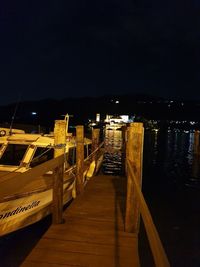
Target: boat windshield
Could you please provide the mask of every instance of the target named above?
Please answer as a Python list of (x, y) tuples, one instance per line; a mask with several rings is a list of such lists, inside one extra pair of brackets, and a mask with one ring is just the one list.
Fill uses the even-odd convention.
[(53, 148), (41, 147), (37, 147), (32, 160), (30, 164), (30, 167), (34, 167), (40, 164), (42, 164), (42, 163), (51, 159), (53, 159), (54, 155), (54, 150)]
[(8, 144), (1, 158), (0, 159), (0, 164), (3, 165), (10, 165), (19, 166), (28, 147), (28, 145), (16, 144)]

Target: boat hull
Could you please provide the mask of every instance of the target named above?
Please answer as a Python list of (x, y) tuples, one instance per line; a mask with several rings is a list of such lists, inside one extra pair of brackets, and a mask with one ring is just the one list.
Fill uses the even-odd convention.
[[(23, 197), (13, 200), (8, 201), (6, 202), (0, 203), (0, 236), (2, 236), (9, 233), (34, 223), (40, 220), (51, 213), (52, 209), (52, 199), (53, 189), (48, 190), (43, 192), (33, 194), (29, 196)], [(74, 184), (73, 183), (69, 184), (65, 184), (63, 192), (63, 206), (67, 203), (72, 199), (72, 195)]]

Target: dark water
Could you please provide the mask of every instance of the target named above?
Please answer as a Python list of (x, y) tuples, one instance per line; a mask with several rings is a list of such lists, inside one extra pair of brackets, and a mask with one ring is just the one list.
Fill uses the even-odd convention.
[(17, 267), (21, 265), (25, 258), (30, 253), (32, 249), (37, 243), (42, 236), (51, 224), (51, 219), (50, 215), (39, 222), (25, 228), (12, 233), (0, 238), (0, 266), (3, 267)]
[[(143, 172), (143, 192), (168, 257), (172, 267), (200, 267), (200, 167), (200, 157), (194, 154), (194, 133), (181, 131), (174, 132), (145, 132), (144, 147)], [(51, 218), (49, 217), (34, 225), (6, 236), (0, 239), (0, 255), (1, 259), (0, 266), (7, 267), (18, 267), (25, 257), (47, 229), (51, 222)], [(122, 143), (122, 135), (121, 131), (106, 130), (105, 135), (105, 155), (102, 169), (104, 173), (117, 175), (122, 173), (121, 153)], [(139, 243), (139, 250), (141, 261), (141, 267), (149, 267), (154, 266), (142, 222), (141, 227)]]
[[(155, 178), (159, 183), (161, 182), (173, 185), (179, 187), (189, 187), (200, 188), (200, 180), (199, 165), (200, 161), (198, 155), (194, 154), (194, 133), (187, 131), (188, 132), (180, 131), (170, 131), (161, 133), (151, 132), (145, 134), (144, 157), (144, 171), (150, 171), (153, 175), (157, 174)], [(163, 177), (158, 177), (159, 174)]]
[[(200, 267), (200, 166), (200, 157), (194, 154), (194, 132), (174, 131), (169, 132), (145, 132), (144, 145), (143, 172), (143, 192), (163, 244), (172, 267)], [(103, 170), (106, 174), (119, 174), (121, 166), (121, 131), (108, 131), (105, 133), (106, 139), (105, 145), (106, 151)], [(141, 225), (139, 248), (141, 259), (142, 267), (149, 267), (153, 266), (152, 257), (148, 245), (143, 225)]]
[(194, 132), (172, 131), (171, 132), (145, 133), (144, 158), (144, 166), (143, 191), (163, 243), (172, 266), (189, 267), (200, 267), (200, 159), (199, 155), (194, 154)]

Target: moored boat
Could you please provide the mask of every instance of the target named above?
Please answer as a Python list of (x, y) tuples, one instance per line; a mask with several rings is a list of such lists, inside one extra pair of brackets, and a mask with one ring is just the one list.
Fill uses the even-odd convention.
[[(54, 158), (55, 143), (54, 134), (45, 135), (39, 134), (15, 133), (0, 137), (0, 236), (4, 235), (33, 223), (41, 219), (45, 216), (51, 213), (52, 209), (53, 183), (53, 170), (49, 171), (47, 167), (51, 162), (55, 162), (56, 158)], [(63, 192), (63, 205), (67, 204), (75, 195), (75, 183), (76, 177), (74, 172), (75, 168), (74, 166), (70, 166), (68, 158), (70, 154), (74, 155), (74, 153), (69, 153), (76, 148), (76, 138), (67, 133), (66, 140), (64, 158)], [(91, 162), (91, 167), (88, 171), (84, 173), (85, 183), (87, 180), (87, 172), (90, 177), (94, 169), (94, 162)], [(90, 139), (84, 138), (84, 145), (88, 154), (91, 143)], [(36, 175), (43, 170), (44, 175)], [(45, 172), (45, 167), (48, 170)]]

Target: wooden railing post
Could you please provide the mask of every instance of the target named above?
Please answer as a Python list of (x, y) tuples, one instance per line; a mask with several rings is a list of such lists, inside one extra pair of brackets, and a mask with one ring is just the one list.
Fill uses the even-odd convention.
[(83, 182), (84, 164), (84, 127), (80, 125), (78, 126), (76, 126), (76, 164), (77, 168), (76, 179), (76, 190), (77, 194), (80, 194), (83, 190)]
[(97, 150), (97, 148), (99, 144), (100, 130), (101, 129), (93, 129), (92, 132), (92, 153), (96, 148)]
[[(142, 169), (143, 147), (143, 141), (144, 131), (143, 124), (141, 123), (131, 123), (129, 128), (128, 126), (127, 137), (127, 141), (126, 158), (130, 160), (131, 162), (134, 173), (137, 178), (138, 184), (141, 185), (142, 183)], [(135, 193), (133, 182), (130, 173), (129, 168), (127, 168), (127, 191), (126, 210), (125, 227), (125, 231), (130, 232), (138, 233), (139, 229), (139, 225), (140, 217), (139, 207), (136, 194)]]
[(57, 120), (55, 121), (54, 134), (54, 143), (55, 147), (54, 152), (54, 157), (57, 157), (65, 153), (66, 135), (66, 121), (64, 120)]
[(58, 224), (63, 223), (63, 165), (59, 165), (54, 171), (53, 191), (53, 195), (52, 210), (52, 216), (53, 224)]
[[(54, 224), (62, 223), (63, 221), (63, 182), (64, 168), (64, 164), (61, 165), (55, 168), (54, 172), (53, 191), (52, 211), (53, 221)], [(57, 157), (61, 155), (64, 157), (65, 150), (66, 136), (66, 122), (63, 120), (57, 120), (55, 121), (54, 134), (54, 147), (55, 145), (54, 152), (54, 157)]]
[(194, 150), (193, 148), (194, 154), (199, 154), (200, 150), (200, 146), (199, 141), (200, 135), (199, 137), (200, 133), (198, 130), (195, 130), (194, 135)]
[[(96, 150), (99, 144), (100, 130), (101, 129), (93, 129), (92, 132), (92, 152)], [(93, 160), (97, 159), (96, 158), (96, 155), (93, 155)]]
[(132, 178), (132, 182), (134, 183), (134, 192), (136, 193), (140, 210), (145, 228), (148, 239), (152, 254), (154, 259), (155, 267), (170, 267), (170, 265), (167, 256), (165, 252), (158, 233), (154, 224), (149, 210), (142, 193), (140, 184), (139, 184), (130, 160), (127, 160), (128, 169), (130, 173)]
[(122, 126), (122, 171), (125, 175), (126, 171), (126, 166), (125, 168), (126, 164), (126, 139), (127, 133), (126, 135), (127, 128), (126, 126)]

